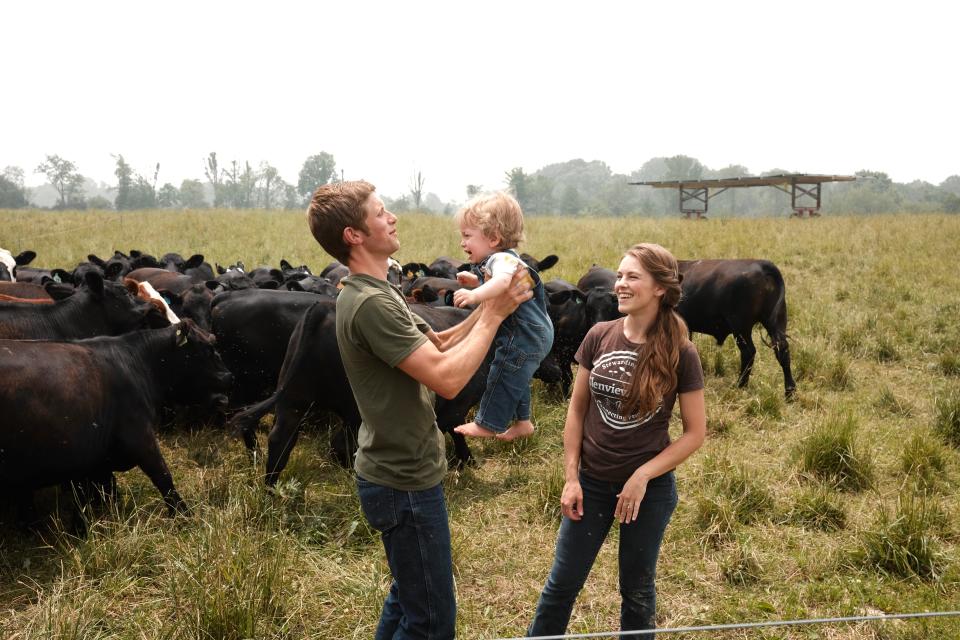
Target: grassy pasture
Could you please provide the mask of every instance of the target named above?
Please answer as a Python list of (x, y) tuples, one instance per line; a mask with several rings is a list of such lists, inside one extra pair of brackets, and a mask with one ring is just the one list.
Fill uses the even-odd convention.
[[(749, 389), (735, 389), (739, 357), (731, 339), (720, 349), (710, 338), (695, 337), (705, 371), (709, 438), (703, 449), (678, 470), (681, 503), (667, 532), (659, 566), (659, 624), (667, 626), (958, 609), (960, 605), (960, 511), (956, 499), (960, 473), (960, 281), (952, 264), (960, 241), (960, 216), (891, 215), (807, 220), (531, 218), (524, 249), (538, 257), (556, 252), (562, 259), (547, 275), (574, 281), (593, 263), (615, 267), (623, 250), (634, 241), (658, 241), (681, 258), (763, 257), (775, 261), (785, 276), (797, 399), (785, 403), (781, 373), (771, 350), (760, 344)], [(389, 579), (381, 548), (359, 511), (351, 476), (326, 458), (328, 429), (310, 429), (301, 439), (275, 495), (266, 495), (241, 443), (206, 425), (184, 424), (164, 428), (161, 440), (180, 492), (194, 509), (191, 518), (168, 519), (148, 479), (137, 470), (120, 475), (120, 500), (78, 540), (54, 528), (38, 537), (0, 529), (0, 638), (366, 638), (372, 635)], [(516, 443), (471, 442), (480, 465), (447, 477), (459, 606), (459, 636), (467, 639), (522, 636), (550, 565), (559, 511), (564, 399), (535, 380), (535, 437)], [(115, 249), (204, 254), (211, 263), (308, 264), (317, 271), (330, 261), (310, 236), (301, 214), (201, 211), (123, 214), (0, 212), (0, 247), (37, 252), (36, 266), (71, 266), (93, 252), (105, 258)], [(960, 638), (960, 618), (719, 633), (710, 638), (879, 639)], [(571, 634), (617, 629), (616, 545), (607, 543), (574, 610)], [(410, 214), (400, 218), (401, 262), (460, 254), (450, 220)]]

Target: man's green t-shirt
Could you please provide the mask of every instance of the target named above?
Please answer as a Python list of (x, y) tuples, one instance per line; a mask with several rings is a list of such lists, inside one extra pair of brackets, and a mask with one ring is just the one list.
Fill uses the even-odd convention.
[(440, 483), (447, 472), (443, 436), (437, 428), (433, 392), (395, 366), (428, 340), (418, 327), (418, 318), (410, 311), (399, 292), (386, 281), (358, 273), (342, 280), (343, 287), (337, 299), (336, 330), (341, 357), (362, 418), (358, 439), (359, 446), (355, 462), (356, 473), (366, 480), (400, 490), (412, 491), (430, 488)]

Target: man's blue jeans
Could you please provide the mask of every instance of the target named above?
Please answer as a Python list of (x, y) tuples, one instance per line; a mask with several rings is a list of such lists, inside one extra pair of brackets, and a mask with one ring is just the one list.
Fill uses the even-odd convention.
[[(573, 606), (613, 522), (617, 496), (623, 485), (595, 480), (581, 474), (580, 479), (583, 495), (584, 516), (577, 522), (564, 517), (559, 530), (554, 563), (537, 605), (534, 619), (527, 632), (527, 636), (558, 635), (565, 634)], [(656, 564), (663, 535), (677, 503), (677, 494), (673, 471), (649, 481), (636, 521), (620, 526), (619, 557), (619, 580), (621, 599), (621, 630), (643, 630), (655, 628), (656, 591), (655, 584)], [(653, 638), (653, 634), (643, 634), (636, 638)]]
[(385, 600), (375, 638), (379, 640), (403, 640), (415, 638), (442, 640), (455, 637), (456, 606), (452, 568), (451, 547), (448, 517), (442, 485), (421, 491), (401, 491), (367, 481), (357, 476), (357, 486), (362, 510), (369, 524), (380, 533), (393, 579), (389, 593)]

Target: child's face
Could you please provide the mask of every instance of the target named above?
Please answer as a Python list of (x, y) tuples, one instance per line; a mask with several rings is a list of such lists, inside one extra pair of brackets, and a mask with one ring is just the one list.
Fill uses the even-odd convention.
[(483, 234), (478, 228), (462, 225), (460, 229), (461, 239), (460, 246), (465, 252), (470, 263), (476, 264), (480, 262), (490, 255), (498, 250), (500, 243), (499, 235), (491, 238)]

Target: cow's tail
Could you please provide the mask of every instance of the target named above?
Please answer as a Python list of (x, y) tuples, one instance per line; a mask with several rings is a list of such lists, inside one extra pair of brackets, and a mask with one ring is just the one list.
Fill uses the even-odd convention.
[(278, 379), (276, 390), (270, 397), (245, 409), (234, 415), (230, 422), (233, 434), (243, 438), (248, 448), (254, 449), (256, 445), (255, 432), (261, 418), (273, 409), (285, 394), (290, 382), (308, 354), (306, 337), (312, 335), (323, 323), (333, 308), (332, 303), (319, 301), (308, 308), (296, 326), (289, 340), (287, 349)]
[(763, 339), (764, 344), (776, 350), (781, 346), (781, 341), (785, 342), (789, 339), (786, 332), (787, 316), (787, 310), (785, 296), (785, 282), (779, 269), (772, 263), (767, 262), (763, 266), (765, 275), (773, 280), (778, 292), (777, 300), (771, 309), (769, 315), (763, 323), (772, 342), (768, 343)]

